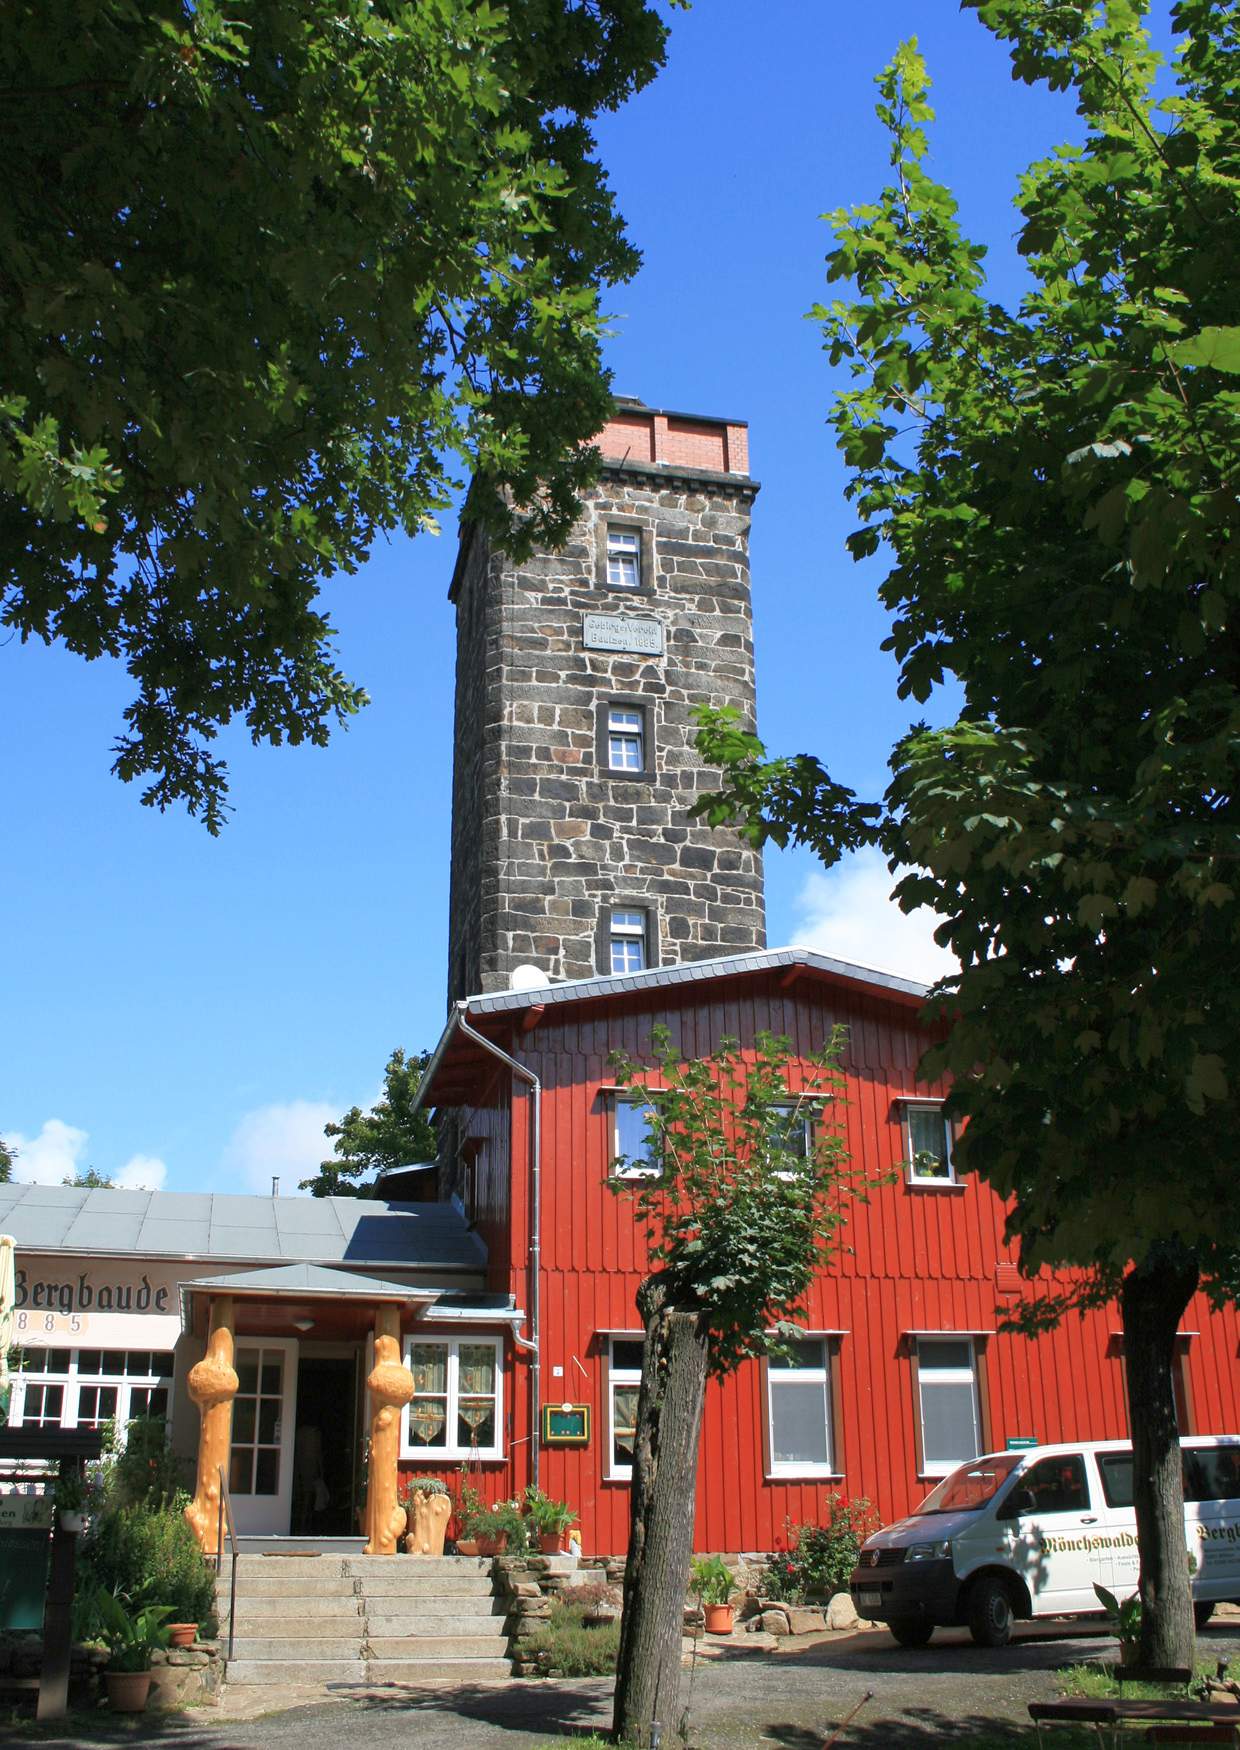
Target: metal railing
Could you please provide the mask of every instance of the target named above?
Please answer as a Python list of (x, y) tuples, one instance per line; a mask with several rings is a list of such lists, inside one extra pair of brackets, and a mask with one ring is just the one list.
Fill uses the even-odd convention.
[(225, 1469), (222, 1465), (218, 1469), (220, 1488), (217, 1530), (216, 1571), (218, 1576), (222, 1569), (224, 1545), (224, 1530), (227, 1526), (231, 1558), (228, 1627), (228, 1643), (227, 1658), (232, 1661), (234, 1648), (237, 1574), (237, 1564), (239, 1553)]

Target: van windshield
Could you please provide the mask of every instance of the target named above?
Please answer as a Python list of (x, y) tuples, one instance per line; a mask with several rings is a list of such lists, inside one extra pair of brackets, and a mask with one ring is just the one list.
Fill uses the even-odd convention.
[(989, 1503), (1024, 1459), (1022, 1452), (1008, 1454), (975, 1461), (961, 1466), (942, 1481), (926, 1498), (916, 1510), (920, 1515), (976, 1510)]

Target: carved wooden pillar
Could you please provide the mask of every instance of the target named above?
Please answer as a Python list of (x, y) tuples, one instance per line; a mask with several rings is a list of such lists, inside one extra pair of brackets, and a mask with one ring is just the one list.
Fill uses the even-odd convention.
[(238, 1377), (234, 1367), (234, 1309), (231, 1295), (213, 1298), (206, 1355), (190, 1371), (187, 1384), (190, 1396), (199, 1407), (201, 1419), (195, 1496), (184, 1513), (204, 1554), (213, 1555), (218, 1551), (220, 1486), (219, 1469), (229, 1463), (233, 1399), (238, 1389)]
[(400, 1361), (399, 1310), (394, 1304), (378, 1308), (375, 1317), (375, 1364), (366, 1382), (371, 1395), (370, 1448), (365, 1521), (368, 1538), (364, 1553), (394, 1555), (406, 1524), (406, 1513), (397, 1502), (400, 1412), (413, 1396), (413, 1375)]

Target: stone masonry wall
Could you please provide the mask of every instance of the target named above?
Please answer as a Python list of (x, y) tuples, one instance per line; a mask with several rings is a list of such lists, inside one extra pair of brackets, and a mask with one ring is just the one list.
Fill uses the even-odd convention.
[[(757, 484), (746, 476), (642, 464), (609, 462), (569, 542), (560, 552), (537, 554), (518, 568), (474, 530), (463, 543), (453, 587), (458, 633), (449, 970), (449, 999), (507, 988), (515, 966), (531, 962), (553, 979), (587, 978), (599, 972), (599, 922), (613, 904), (641, 906), (652, 914), (651, 961), (665, 965), (760, 948), (766, 944), (761, 857), (729, 830), (711, 831), (688, 815), (694, 800), (719, 782), (693, 749), (692, 709), (701, 701), (734, 705), (748, 728), (756, 721), (747, 535)], [(610, 701), (642, 707), (655, 751), (652, 771), (638, 778), (603, 767), (600, 721)], [(586, 614), (662, 622), (664, 653), (638, 654), (585, 648), (582, 623)], [(641, 590), (608, 588), (602, 561), (609, 522), (641, 531), (644, 563)]]

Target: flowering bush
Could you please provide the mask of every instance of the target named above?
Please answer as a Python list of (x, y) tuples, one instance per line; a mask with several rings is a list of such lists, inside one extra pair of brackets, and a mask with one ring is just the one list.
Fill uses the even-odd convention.
[(765, 1573), (762, 1589), (765, 1597), (799, 1603), (812, 1597), (828, 1599), (836, 1593), (846, 1590), (864, 1539), (878, 1523), (870, 1502), (862, 1496), (850, 1501), (834, 1491), (827, 1496), (825, 1523), (789, 1526), (790, 1548), (773, 1557)]

